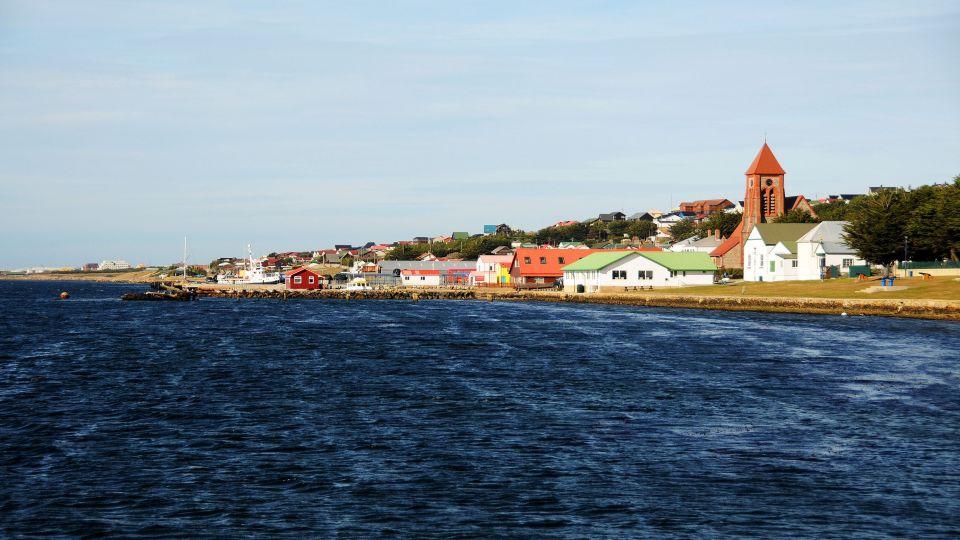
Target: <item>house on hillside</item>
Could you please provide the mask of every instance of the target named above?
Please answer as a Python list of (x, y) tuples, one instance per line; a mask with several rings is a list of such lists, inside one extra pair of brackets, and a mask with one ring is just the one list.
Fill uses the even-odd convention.
[(626, 288), (641, 287), (675, 287), (713, 284), (716, 267), (707, 253), (700, 252), (686, 253), (627, 251), (606, 251), (593, 253), (563, 268), (564, 291), (572, 293), (583, 293), (613, 291), (621, 291)]
[(645, 212), (638, 212), (633, 214), (626, 218), (629, 221), (654, 221), (654, 217), (651, 213)]
[(617, 221), (623, 221), (626, 219), (626, 215), (622, 212), (616, 211), (617, 212), (605, 213), (601, 213), (596, 220), (606, 223)]
[(680, 212), (687, 215), (692, 215), (694, 220), (701, 221), (713, 213), (722, 212), (735, 208), (736, 204), (726, 199), (708, 199), (706, 200), (698, 200), (690, 202), (681, 202), (679, 206)]

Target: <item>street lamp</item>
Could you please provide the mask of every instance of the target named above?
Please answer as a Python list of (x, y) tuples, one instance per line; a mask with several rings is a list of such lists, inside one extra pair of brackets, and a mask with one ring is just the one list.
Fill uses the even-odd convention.
[(909, 238), (906, 234), (904, 237), (904, 277), (907, 277), (907, 272), (906, 267), (907, 269), (908, 252)]

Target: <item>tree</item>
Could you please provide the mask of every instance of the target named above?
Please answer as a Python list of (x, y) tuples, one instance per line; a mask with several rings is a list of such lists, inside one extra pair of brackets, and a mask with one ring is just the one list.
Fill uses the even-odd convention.
[(629, 223), (624, 232), (632, 237), (635, 236), (642, 240), (653, 236), (657, 233), (658, 229), (656, 225), (652, 221), (644, 220), (636, 220)]
[(669, 230), (670, 235), (674, 242), (678, 242), (696, 235), (696, 226), (692, 220), (684, 219), (672, 225)]
[(908, 196), (903, 190), (886, 190), (871, 196), (858, 198), (850, 203), (848, 224), (844, 228), (846, 243), (856, 251), (863, 258), (873, 263), (887, 265), (901, 258), (907, 220), (910, 212)]
[(825, 203), (818, 203), (812, 204), (813, 208), (820, 220), (825, 221), (845, 221), (849, 208), (849, 203), (838, 199)]
[(909, 206), (912, 210), (907, 220), (904, 234), (908, 237), (913, 260), (936, 260), (948, 258), (956, 262), (960, 253), (960, 181), (955, 180), (954, 184), (939, 186), (922, 186), (909, 193)]
[(742, 218), (742, 213), (738, 212), (715, 212), (706, 218), (701, 224), (697, 226), (696, 235), (702, 237), (710, 236), (715, 230), (719, 229), (721, 237), (730, 237), (740, 223)]
[(777, 217), (773, 221), (773, 223), (817, 223), (822, 221), (805, 210), (800, 208), (795, 208)]

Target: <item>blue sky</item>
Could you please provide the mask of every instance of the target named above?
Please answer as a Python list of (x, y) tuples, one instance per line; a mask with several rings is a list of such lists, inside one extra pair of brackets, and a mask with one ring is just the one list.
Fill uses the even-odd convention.
[(215, 1), (0, 1), (0, 269), (34, 265), (73, 265), (110, 258), (156, 264), (178, 259), (184, 234), (190, 237), (191, 261), (204, 262), (221, 255), (238, 255), (247, 241), (259, 252), (400, 239), (459, 230), (479, 232), (483, 224), (503, 222), (530, 229), (613, 210), (663, 209), (683, 199), (743, 196), (743, 172), (766, 137), (786, 170), (788, 194), (860, 193), (869, 185), (916, 185), (960, 175), (960, 5), (956, 2), (681, 2)]

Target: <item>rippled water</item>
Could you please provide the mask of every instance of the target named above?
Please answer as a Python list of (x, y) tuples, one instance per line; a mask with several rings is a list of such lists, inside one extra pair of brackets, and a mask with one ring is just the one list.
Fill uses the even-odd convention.
[[(553, 304), (472, 302), (202, 300), (194, 303), (127, 303), (116, 300), (130, 286), (0, 282), (0, 532), (9, 536), (63, 535), (366, 536), (672, 536), (850, 537), (857, 536), (957, 537), (960, 530), (960, 324), (878, 318), (781, 315)], [(74, 293), (69, 301), (53, 300), (62, 287)]]

